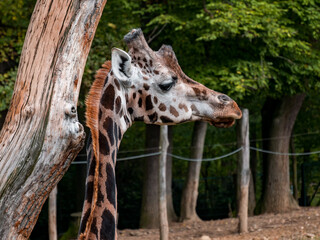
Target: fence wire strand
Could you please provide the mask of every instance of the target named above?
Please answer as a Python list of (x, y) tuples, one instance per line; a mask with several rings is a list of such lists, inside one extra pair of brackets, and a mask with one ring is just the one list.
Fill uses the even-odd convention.
[(182, 160), (198, 162), (199, 161), (213, 161), (228, 157), (229, 156), (230, 156), (242, 150), (244, 148), (242, 147), (239, 148), (229, 153), (218, 157), (210, 158), (202, 158), (198, 159), (188, 158), (172, 154), (169, 153), (167, 154), (175, 158)]
[(254, 150), (259, 152), (271, 154), (275, 155), (290, 156), (303, 156), (316, 154), (320, 154), (320, 151), (311, 152), (301, 153), (284, 153), (271, 151), (257, 148), (253, 147), (250, 147), (251, 150)]
[[(166, 154), (169, 155), (173, 157), (174, 158), (181, 160), (197, 162), (200, 161), (206, 162), (207, 161), (213, 161), (222, 159), (230, 156), (243, 150), (243, 146), (231, 152), (221, 156), (212, 158), (207, 158), (197, 159), (184, 157), (177, 155), (169, 153)], [(320, 151), (309, 152), (303, 153), (284, 153), (271, 151), (257, 148), (253, 147), (250, 147), (250, 149), (259, 152), (276, 155), (289, 156), (305, 156), (309, 155), (320, 154)], [(119, 158), (118, 157), (117, 161), (123, 161), (130, 160), (139, 159), (152, 156), (156, 156), (161, 154), (161, 152), (155, 152), (153, 153), (143, 154), (134, 156)], [(87, 164), (87, 161), (75, 161), (71, 163), (74, 164)], [(77, 156), (87, 156), (84, 154), (80, 154)]]

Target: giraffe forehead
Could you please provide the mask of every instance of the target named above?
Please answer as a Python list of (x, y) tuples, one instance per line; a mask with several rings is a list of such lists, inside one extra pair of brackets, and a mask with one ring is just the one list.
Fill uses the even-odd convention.
[(141, 50), (139, 50), (134, 48), (129, 51), (129, 53), (131, 56), (133, 65), (134, 64), (141, 69), (145, 68), (146, 69), (151, 69), (155, 72), (150, 72), (156, 75), (161, 73), (166, 74), (172, 73), (173, 72), (177, 72), (181, 71), (180, 67), (176, 67), (179, 66), (179, 65), (176, 58), (171, 56), (175, 56), (173, 52), (173, 54), (159, 54), (158, 52), (154, 52), (151, 56), (149, 52), (148, 52)]
[(198, 95), (202, 95), (206, 94), (204, 89), (208, 89), (197, 82), (191, 79), (186, 75), (183, 72), (179, 65), (175, 55), (171, 47), (169, 46), (164, 46), (157, 52), (152, 52), (152, 54), (143, 50), (133, 49), (133, 52), (131, 49), (132, 62), (135, 67), (140, 70), (141, 76), (136, 77), (136, 86), (139, 90), (143, 88), (143, 82), (148, 82), (150, 88), (154, 88), (163, 82), (169, 81), (173, 78), (178, 78), (178, 82), (191, 88), (193, 91), (191, 89), (192, 94)]

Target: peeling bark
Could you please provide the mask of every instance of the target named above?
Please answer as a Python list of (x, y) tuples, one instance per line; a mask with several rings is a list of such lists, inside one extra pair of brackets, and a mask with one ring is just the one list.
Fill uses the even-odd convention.
[(81, 82), (85, 64), (94, 34), (105, 4), (106, 0), (85, 1), (39, 0), (36, 5), (28, 28), (21, 56), (13, 95), (8, 113), (0, 135), (0, 213), (0, 223), (3, 227), (0, 231), (0, 239), (25, 239), (29, 238), (42, 207), (49, 194), (66, 172), (71, 163), (83, 146), (85, 135), (83, 127), (78, 121), (76, 109)]

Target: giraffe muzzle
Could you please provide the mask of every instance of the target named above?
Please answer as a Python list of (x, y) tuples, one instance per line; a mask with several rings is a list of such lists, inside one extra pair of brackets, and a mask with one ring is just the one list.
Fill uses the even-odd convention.
[(226, 128), (230, 127), (234, 125), (236, 119), (240, 119), (242, 117), (242, 113), (236, 102), (226, 95), (222, 94), (218, 96), (219, 101), (225, 105), (225, 107), (221, 112), (221, 114), (210, 121), (208, 122), (212, 125), (219, 128)]
[(210, 125), (214, 125), (215, 127), (222, 128), (228, 128), (234, 125), (235, 121), (235, 119), (233, 118), (218, 118), (213, 121), (209, 121)]

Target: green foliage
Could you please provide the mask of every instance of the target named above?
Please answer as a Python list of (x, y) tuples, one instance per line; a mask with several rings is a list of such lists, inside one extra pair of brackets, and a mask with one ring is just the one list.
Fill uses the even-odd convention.
[(34, 7), (35, 0), (4, 0), (0, 2), (0, 112), (8, 108), (11, 98), (15, 81), (18, 63), (22, 48), (25, 35), (28, 25), (30, 17)]
[(84, 97), (87, 93), (94, 79), (95, 72), (97, 71), (106, 60), (110, 60), (111, 53), (111, 49), (114, 47), (125, 49), (125, 44), (122, 40), (125, 34), (129, 32), (133, 28), (139, 26), (139, 20), (131, 16), (134, 10), (139, 8), (139, 1), (136, 0), (132, 1), (120, 0), (118, 1), (108, 1), (105, 8), (96, 31), (95, 37), (93, 40), (90, 52), (87, 61), (83, 77), (79, 102), (80, 107), (84, 107)]
[(207, 1), (206, 5), (199, 1), (186, 1), (181, 5), (172, 5), (170, 10), (165, 14), (161, 13), (149, 22), (149, 25), (166, 24), (172, 25), (173, 31), (170, 36), (176, 39), (183, 33), (183, 38), (196, 39), (198, 43), (195, 48), (191, 43), (188, 47), (194, 52), (198, 52), (200, 42), (205, 50), (205, 54), (200, 53), (196, 57), (202, 59), (202, 64), (194, 64), (192, 70), (188, 68), (188, 72), (191, 76), (220, 91), (226, 92), (238, 99), (258, 93), (276, 97), (319, 89), (318, 79), (320, 74), (319, 61), (319, 45), (317, 41), (319, 34), (320, 7), (318, 1), (257, 1), (253, 0), (243, 1)]
[(60, 240), (65, 240), (76, 239), (78, 235), (79, 228), (78, 224), (72, 223), (71, 223), (67, 231), (64, 233), (63, 234), (59, 239)]
[(1, 47), (0, 54), (0, 62), (16, 61), (17, 56), (19, 55), (21, 50), (24, 38), (25, 33), (28, 25), (30, 14), (33, 9), (33, 5), (30, 1), (16, 0), (4, 0), (0, 2), (0, 14), (1, 18), (0, 33), (0, 43)]
[[(225, 92), (237, 100), (246, 99), (258, 93), (275, 97), (320, 89), (320, 84), (317, 80), (320, 74), (319, 49), (319, 28), (320, 16), (319, 1), (258, 1), (254, 0), (242, 1), (191, 1), (152, 1), (148, 0), (138, 1), (119, 0), (121, 1), (108, 1), (96, 33), (88, 59), (83, 78), (79, 106), (84, 107), (84, 98), (94, 78), (95, 72), (106, 59), (110, 57), (112, 47), (126, 48), (121, 38), (133, 27), (142, 27), (147, 39), (159, 31), (160, 35), (152, 41), (151, 46), (158, 47), (163, 43), (171, 44), (175, 50), (181, 65), (185, 72), (193, 78), (218, 91)], [(23, 39), (34, 0), (25, 1), (19, 0), (5, 0), (0, 3), (1, 24), (0, 31), (1, 38), (0, 63), (13, 60), (17, 63), (17, 57), (20, 53)], [(1, 77), (7, 82), (13, 79), (6, 76)], [(2, 102), (8, 103), (11, 95), (7, 95), (8, 99)]]
[(11, 98), (13, 90), (14, 84), (16, 78), (16, 74), (17, 70), (18, 69), (14, 68), (3, 74), (0, 74), (0, 111), (7, 109), (10, 103)]

